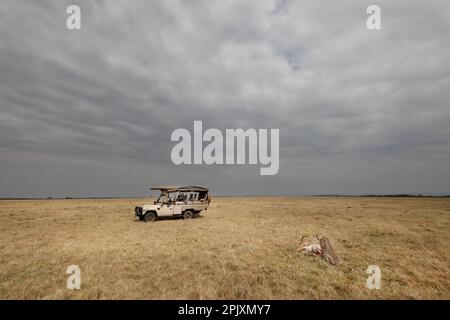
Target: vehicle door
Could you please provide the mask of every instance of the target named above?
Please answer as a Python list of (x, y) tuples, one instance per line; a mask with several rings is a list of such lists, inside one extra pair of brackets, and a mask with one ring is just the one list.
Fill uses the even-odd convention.
[(161, 206), (160, 210), (158, 211), (158, 215), (161, 216), (171, 216), (173, 215), (174, 207), (173, 195), (169, 194), (167, 201), (164, 201)]

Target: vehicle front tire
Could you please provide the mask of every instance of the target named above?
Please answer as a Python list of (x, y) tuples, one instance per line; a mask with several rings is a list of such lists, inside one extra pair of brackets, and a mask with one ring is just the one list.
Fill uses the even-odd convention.
[(155, 221), (157, 217), (155, 213), (150, 211), (148, 212), (144, 215), (143, 220), (144, 222)]
[(183, 219), (192, 219), (194, 216), (192, 211), (188, 210), (186, 210), (183, 214)]

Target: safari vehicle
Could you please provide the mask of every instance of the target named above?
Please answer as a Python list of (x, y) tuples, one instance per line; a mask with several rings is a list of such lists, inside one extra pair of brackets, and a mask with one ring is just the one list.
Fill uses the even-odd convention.
[(149, 190), (159, 190), (160, 194), (156, 201), (151, 205), (135, 206), (135, 214), (139, 219), (141, 221), (154, 221), (161, 217), (181, 217), (184, 219), (191, 219), (198, 216), (202, 210), (207, 210), (211, 199), (208, 188), (196, 186), (186, 186), (182, 187), (174, 186), (164, 186), (160, 187), (154, 187)]

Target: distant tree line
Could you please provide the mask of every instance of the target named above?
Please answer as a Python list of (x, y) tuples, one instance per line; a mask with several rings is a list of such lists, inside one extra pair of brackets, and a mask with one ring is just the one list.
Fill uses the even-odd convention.
[(450, 198), (450, 195), (427, 195), (417, 194), (419, 195), (411, 194), (384, 194), (386, 195), (374, 194), (354, 195), (338, 195), (331, 194), (327, 195), (313, 195), (316, 197), (391, 197), (412, 198)]

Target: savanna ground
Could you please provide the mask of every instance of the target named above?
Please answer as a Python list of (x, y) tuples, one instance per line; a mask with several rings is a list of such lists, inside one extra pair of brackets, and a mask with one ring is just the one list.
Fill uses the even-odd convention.
[[(450, 299), (450, 199), (389, 198), (248, 197), (244, 198), (214, 197), (210, 209), (201, 217), (191, 220), (168, 220), (145, 223), (135, 221), (132, 208), (137, 204), (148, 203), (149, 199), (70, 200), (48, 200), (0, 201), (0, 298), (7, 299), (277, 299)], [(301, 236), (322, 233), (329, 237), (341, 259), (341, 264), (336, 268), (316, 257), (305, 256), (298, 251)], [(383, 273), (381, 290), (366, 289), (366, 270), (369, 265), (378, 265)], [(81, 268), (81, 290), (67, 290), (66, 285), (66, 268), (73, 263)]]

